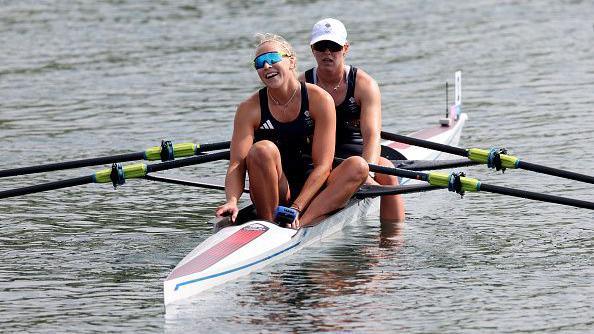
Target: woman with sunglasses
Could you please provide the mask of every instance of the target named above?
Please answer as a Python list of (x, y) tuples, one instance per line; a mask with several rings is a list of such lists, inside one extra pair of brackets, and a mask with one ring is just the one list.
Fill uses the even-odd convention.
[(250, 195), (258, 216), (263, 220), (273, 221), (278, 205), (292, 208), (298, 218), (288, 224), (293, 228), (310, 224), (316, 218), (342, 207), (365, 180), (368, 172), (368, 166), (362, 158), (348, 159), (332, 171), (335, 141), (335, 116), (333, 100), (327, 92), (317, 86), (299, 82), (297, 78), (297, 59), (292, 46), (280, 36), (271, 34), (258, 34), (259, 42), (255, 51), (254, 67), (264, 87), (239, 104), (235, 116), (231, 147), (230, 160), (225, 182), (226, 202), (216, 210), (217, 216), (229, 215), (234, 222), (238, 213), (238, 202), (245, 184), (246, 171), (249, 176)]
[[(318, 66), (308, 70), (298, 78), (302, 81), (315, 84), (322, 88), (332, 96), (337, 114), (336, 136), (336, 156), (341, 157), (360, 155), (369, 163), (392, 167), (394, 166), (389, 160), (381, 156), (380, 134), (381, 128), (381, 97), (379, 88), (375, 80), (368, 74), (362, 70), (345, 64), (345, 57), (349, 49), (346, 29), (341, 21), (331, 18), (319, 20), (313, 27), (310, 42), (311, 50)], [(380, 218), (385, 222), (402, 222), (405, 217), (403, 198), (399, 195), (382, 196), (380, 207)], [(398, 185), (397, 177), (381, 174), (370, 173), (366, 183), (388, 185)]]

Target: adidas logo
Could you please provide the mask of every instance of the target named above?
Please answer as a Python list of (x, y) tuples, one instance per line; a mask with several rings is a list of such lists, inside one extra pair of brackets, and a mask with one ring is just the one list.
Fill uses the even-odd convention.
[(274, 128), (271, 122), (269, 121), (271, 120), (267, 120), (266, 122), (261, 125), (259, 129), (274, 129)]

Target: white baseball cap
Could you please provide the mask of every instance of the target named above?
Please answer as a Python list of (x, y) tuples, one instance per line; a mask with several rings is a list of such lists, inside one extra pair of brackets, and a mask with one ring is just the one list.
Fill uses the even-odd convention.
[(326, 18), (319, 21), (314, 25), (312, 29), (311, 36), (310, 45), (312, 45), (319, 41), (328, 40), (339, 44), (340, 45), (345, 45), (347, 38), (347, 32), (345, 27), (341, 21), (331, 18)]

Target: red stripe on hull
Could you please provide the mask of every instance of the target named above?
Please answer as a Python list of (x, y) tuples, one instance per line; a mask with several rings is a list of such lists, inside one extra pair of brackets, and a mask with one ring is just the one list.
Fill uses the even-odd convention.
[(175, 279), (186, 275), (203, 271), (234, 252), (247, 244), (266, 232), (268, 227), (257, 223), (255, 224), (249, 224), (207, 250), (182, 266), (173, 270), (168, 277), (167, 280)]
[[(413, 133), (408, 136), (412, 137), (426, 140), (449, 130), (456, 125), (457, 121), (453, 121), (449, 126), (438, 126), (431, 128), (421, 130)], [(389, 145), (388, 146), (394, 149), (400, 150), (405, 149), (411, 146), (411, 145), (403, 143), (398, 142), (394, 142)]]

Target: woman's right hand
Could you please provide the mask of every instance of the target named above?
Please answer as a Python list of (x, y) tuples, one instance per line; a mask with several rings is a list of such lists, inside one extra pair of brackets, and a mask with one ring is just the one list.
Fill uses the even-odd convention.
[(239, 209), (236, 203), (234, 203), (228, 202), (218, 207), (215, 213), (218, 218), (224, 217), (226, 216), (230, 216), (232, 222), (234, 223), (237, 217), (239, 210)]

